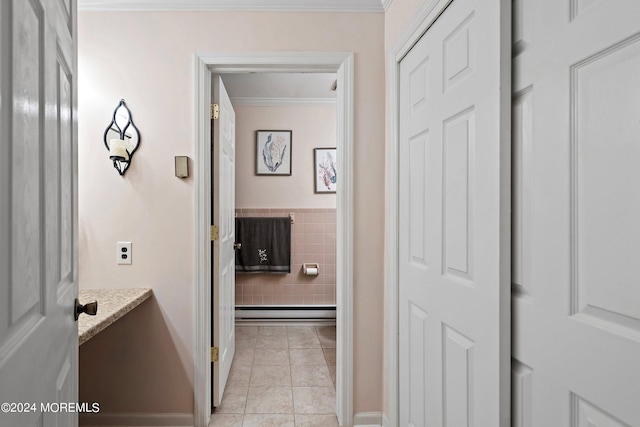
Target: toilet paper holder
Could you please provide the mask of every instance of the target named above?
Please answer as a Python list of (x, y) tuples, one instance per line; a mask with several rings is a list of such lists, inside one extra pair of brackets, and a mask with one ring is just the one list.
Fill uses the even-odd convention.
[(303, 273), (304, 275), (317, 276), (319, 273), (319, 264), (317, 263), (303, 263), (302, 268), (303, 266)]

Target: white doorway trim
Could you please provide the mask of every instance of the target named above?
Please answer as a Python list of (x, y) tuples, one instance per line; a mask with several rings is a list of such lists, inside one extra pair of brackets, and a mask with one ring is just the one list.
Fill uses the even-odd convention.
[(425, 2), (388, 52), (386, 108), (388, 115), (388, 137), (386, 174), (387, 202), (385, 216), (385, 269), (386, 273), (385, 306), (386, 327), (384, 334), (385, 385), (383, 427), (399, 426), (399, 342), (398, 338), (399, 328), (399, 311), (398, 302), (399, 282), (398, 278), (399, 268), (398, 252), (399, 244), (399, 216), (398, 212), (399, 200), (399, 106), (400, 62), (453, 0), (441, 0), (434, 2)]
[(337, 102), (336, 102), (338, 165), (341, 174), (337, 191), (337, 246), (336, 309), (337, 334), (336, 411), (341, 427), (353, 426), (353, 189), (353, 151), (354, 79), (354, 56), (352, 52), (248, 52), (244, 53), (196, 53), (195, 58), (195, 76), (194, 99), (195, 124), (194, 163), (195, 168), (194, 221), (195, 260), (194, 267), (195, 288), (194, 297), (194, 417), (195, 427), (207, 427), (211, 412), (211, 371), (210, 367), (211, 305), (211, 278), (209, 225), (211, 217), (210, 206), (211, 153), (210, 140), (211, 73), (250, 72), (337, 72)]

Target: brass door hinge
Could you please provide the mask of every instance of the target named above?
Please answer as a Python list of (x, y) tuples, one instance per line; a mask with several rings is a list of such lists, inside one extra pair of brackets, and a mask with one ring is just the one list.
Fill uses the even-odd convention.
[(219, 117), (219, 108), (218, 104), (211, 104), (211, 118), (215, 120), (217, 120)]
[(213, 224), (210, 228), (210, 239), (213, 241), (217, 241), (219, 237), (219, 230), (218, 226), (214, 225)]
[(218, 362), (219, 360), (219, 351), (218, 347), (212, 347), (211, 350), (211, 362)]

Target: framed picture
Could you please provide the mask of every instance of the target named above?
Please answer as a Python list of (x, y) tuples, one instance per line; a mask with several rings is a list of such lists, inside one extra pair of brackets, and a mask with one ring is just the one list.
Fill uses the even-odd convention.
[(292, 155), (292, 130), (258, 130), (256, 133), (256, 175), (292, 175), (291, 163)]
[(337, 175), (337, 169), (336, 148), (314, 148), (314, 155), (315, 193), (336, 193)]

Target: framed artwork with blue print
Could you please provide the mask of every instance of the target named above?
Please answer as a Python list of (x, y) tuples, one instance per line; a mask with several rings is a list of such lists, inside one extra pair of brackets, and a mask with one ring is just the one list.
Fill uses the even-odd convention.
[(292, 157), (291, 153), (292, 149), (292, 130), (256, 130), (256, 175), (292, 175), (291, 161)]
[(315, 193), (336, 193), (337, 177), (337, 167), (336, 148), (314, 148), (314, 163), (315, 185)]

